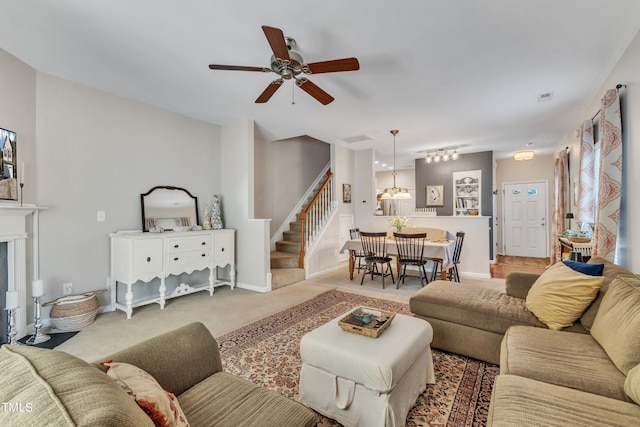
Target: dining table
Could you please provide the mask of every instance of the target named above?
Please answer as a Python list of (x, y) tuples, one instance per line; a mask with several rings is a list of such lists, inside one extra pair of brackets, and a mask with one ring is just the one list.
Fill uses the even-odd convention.
[[(452, 266), (452, 262), (455, 245), (455, 240), (443, 239), (438, 240), (425, 240), (423, 256), (426, 258), (441, 262), (441, 279), (446, 281), (447, 271)], [(364, 250), (360, 239), (347, 240), (340, 252), (349, 251), (349, 272), (350, 280), (353, 280), (355, 265), (355, 252)], [(391, 238), (385, 238), (385, 246), (387, 255), (396, 257), (396, 270), (400, 271), (397, 246), (395, 240)]]

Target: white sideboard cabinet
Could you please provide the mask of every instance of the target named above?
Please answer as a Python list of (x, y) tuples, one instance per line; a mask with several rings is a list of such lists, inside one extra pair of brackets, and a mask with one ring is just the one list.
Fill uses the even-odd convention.
[[(138, 231), (123, 231), (110, 234), (111, 242), (111, 300), (113, 309), (119, 309), (127, 313), (127, 319), (131, 318), (133, 308), (157, 302), (163, 310), (166, 300), (172, 298), (200, 291), (208, 291), (213, 296), (215, 286), (229, 285), (232, 290), (235, 286), (235, 230), (223, 229), (183, 232), (145, 233)], [(179, 284), (171, 294), (166, 295), (165, 278), (171, 275), (188, 274), (209, 268), (208, 282), (199, 285)], [(134, 303), (132, 286), (137, 282), (149, 282), (156, 278), (160, 278), (159, 294)], [(118, 301), (117, 294), (118, 282), (128, 285), (124, 304)], [(216, 268), (230, 266), (229, 280), (218, 280)]]

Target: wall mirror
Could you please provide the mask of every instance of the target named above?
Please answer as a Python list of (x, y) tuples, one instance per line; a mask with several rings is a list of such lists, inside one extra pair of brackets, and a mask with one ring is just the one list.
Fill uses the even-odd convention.
[(141, 206), (143, 231), (147, 232), (152, 226), (159, 226), (166, 230), (172, 230), (178, 227), (188, 227), (198, 225), (197, 197), (193, 196), (190, 192), (183, 188), (168, 186), (156, 186), (148, 191), (147, 193), (141, 194)]

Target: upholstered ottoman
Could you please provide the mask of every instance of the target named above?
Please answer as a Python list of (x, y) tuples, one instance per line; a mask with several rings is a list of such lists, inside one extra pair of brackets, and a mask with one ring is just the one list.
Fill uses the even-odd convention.
[(424, 320), (398, 314), (377, 339), (343, 331), (338, 324), (343, 315), (308, 333), (301, 339), (300, 348), (302, 360), (299, 395), (300, 402), (328, 417), (336, 420), (345, 426), (404, 426), (407, 415), (419, 396), (426, 388), (426, 383), (435, 384), (435, 378), (430, 344), (433, 332), (431, 326)]

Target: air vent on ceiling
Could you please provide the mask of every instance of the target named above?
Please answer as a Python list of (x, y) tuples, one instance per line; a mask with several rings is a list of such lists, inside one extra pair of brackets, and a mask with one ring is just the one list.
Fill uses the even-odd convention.
[(362, 134), (363, 135), (358, 135), (350, 137), (344, 138), (342, 140), (348, 143), (354, 143), (368, 141), (373, 139), (368, 135)]

